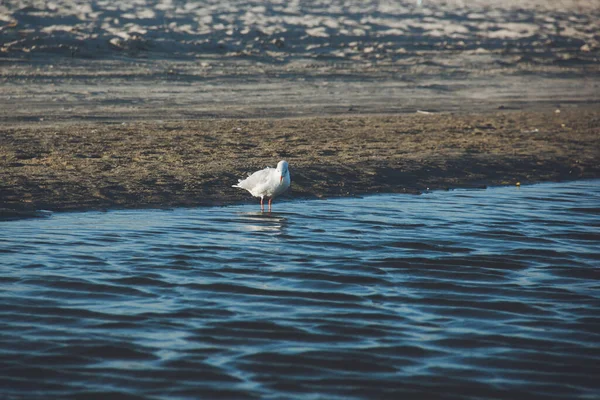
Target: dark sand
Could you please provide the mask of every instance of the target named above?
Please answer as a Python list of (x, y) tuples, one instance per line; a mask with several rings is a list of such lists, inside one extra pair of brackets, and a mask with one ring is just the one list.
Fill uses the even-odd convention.
[(186, 121), (119, 123), (70, 123), (41, 126), (31, 124), (2, 129), (0, 137), (0, 168), (3, 172), (0, 184), (0, 208), (16, 210), (76, 210), (112, 208), (222, 205), (251, 200), (249, 193), (231, 187), (240, 177), (283, 159), (289, 160), (293, 184), (285, 198), (316, 198), (385, 192), (416, 193), (426, 190), (493, 185), (513, 185), (552, 180), (600, 178), (600, 112), (595, 108), (579, 108), (528, 112), (506, 110), (477, 115), (428, 114), (351, 116), (263, 119), (221, 119)]

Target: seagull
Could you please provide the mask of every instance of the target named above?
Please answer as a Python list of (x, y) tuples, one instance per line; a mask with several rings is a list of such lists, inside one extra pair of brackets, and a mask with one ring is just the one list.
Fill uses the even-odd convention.
[(231, 186), (244, 189), (251, 193), (255, 197), (261, 197), (261, 211), (265, 211), (263, 202), (264, 198), (268, 198), (268, 207), (270, 212), (273, 198), (277, 197), (289, 188), (291, 182), (288, 165), (287, 161), (280, 161), (275, 169), (270, 167), (255, 172), (247, 178), (243, 180), (239, 180), (238, 184)]

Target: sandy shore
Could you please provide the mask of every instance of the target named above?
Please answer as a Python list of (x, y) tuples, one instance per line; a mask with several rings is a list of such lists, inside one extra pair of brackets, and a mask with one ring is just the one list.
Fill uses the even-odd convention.
[(246, 192), (231, 188), (231, 184), (252, 171), (284, 159), (289, 160), (293, 183), (285, 198), (318, 198), (384, 192), (416, 193), (429, 189), (525, 184), (542, 181), (600, 177), (600, 111), (595, 108), (577, 108), (529, 112), (505, 110), (475, 115), (439, 114), (384, 115), (265, 119), (219, 119), (190, 121), (106, 123), (69, 123), (40, 126), (31, 125), (3, 128), (0, 137), (0, 168), (3, 172), (0, 182), (0, 208), (12, 210), (76, 210), (113, 208), (218, 205), (253, 201)]
[(68, 0), (30, 5), (19, 0), (0, 4), (0, 207), (8, 214), (42, 209), (57, 210), (218, 205), (252, 200), (248, 194), (230, 187), (241, 176), (285, 158), (290, 162), (293, 184), (287, 198), (349, 196), (381, 192), (418, 192), (429, 189), (537, 182), (600, 177), (600, 48), (598, 0), (541, 1), (441, 0), (385, 2), (380, 0), (282, 3), (249, 0), (240, 2), (183, 2), (145, 0), (132, 5), (116, 1), (92, 2), (87, 6)]

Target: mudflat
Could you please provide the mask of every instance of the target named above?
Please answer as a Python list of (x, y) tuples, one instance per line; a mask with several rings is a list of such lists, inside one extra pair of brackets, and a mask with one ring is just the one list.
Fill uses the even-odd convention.
[(533, 111), (504, 110), (483, 114), (422, 113), (398, 115), (343, 115), (331, 117), (238, 119), (218, 119), (113, 123), (68, 123), (38, 126), (32, 124), (3, 128), (0, 137), (0, 208), (16, 210), (72, 210), (132, 207), (155, 207), (219, 205), (251, 200), (248, 193), (231, 187), (240, 178), (257, 169), (275, 165), (282, 158), (290, 163), (293, 187), (285, 197), (316, 198), (384, 192), (417, 192), (436, 189), (524, 184), (542, 181), (600, 177), (600, 111), (595, 108), (576, 107), (572, 109)]
[(130, 6), (116, 1), (91, 1), (89, 7), (67, 0), (29, 6), (18, 0), (0, 5), (0, 207), (10, 213), (38, 210), (77, 210), (131, 207), (163, 207), (229, 204), (253, 199), (230, 186), (251, 172), (285, 159), (290, 163), (292, 187), (285, 197), (306, 198), (357, 195), (382, 192), (418, 193), (425, 190), (600, 177), (600, 9), (598, 0), (529, 1), (400, 1), (393, 4), (384, 1), (302, 2), (193, 2), (181, 7), (173, 2), (145, 0)]

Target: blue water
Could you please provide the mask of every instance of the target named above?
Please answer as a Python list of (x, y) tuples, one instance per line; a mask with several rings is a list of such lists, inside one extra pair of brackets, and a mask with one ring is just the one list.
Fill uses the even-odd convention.
[(144, 398), (163, 399), (196, 398), (342, 399), (405, 398), (598, 398), (600, 369), (600, 180), (432, 193), (420, 195), (378, 195), (361, 198), (276, 202), (273, 213), (260, 213), (258, 204), (216, 208), (63, 213), (40, 219), (0, 222), (0, 397), (9, 399), (62, 398)]

